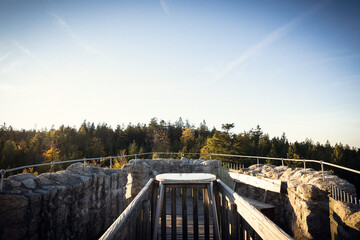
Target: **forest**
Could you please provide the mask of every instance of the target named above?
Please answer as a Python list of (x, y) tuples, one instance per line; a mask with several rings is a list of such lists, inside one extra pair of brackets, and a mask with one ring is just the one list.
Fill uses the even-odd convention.
[[(209, 128), (204, 120), (197, 128), (187, 120), (185, 122), (180, 118), (173, 123), (152, 118), (148, 124), (139, 124), (118, 125), (115, 129), (105, 123), (96, 124), (84, 121), (79, 128), (61, 125), (58, 129), (53, 128), (40, 130), (16, 130), (4, 123), (0, 128), (0, 169), (8, 169), (26, 165), (84, 158), (112, 156), (121, 156), (129, 154), (152, 152), (212, 153), (219, 153), (300, 159), (316, 159), (360, 170), (360, 150), (337, 142), (333, 147), (328, 141), (324, 144), (316, 143), (309, 139), (302, 142), (297, 142), (290, 143), (284, 133), (279, 137), (271, 137), (258, 126), (238, 134), (230, 132), (235, 123), (228, 123), (222, 124), (222, 129)], [(352, 174), (333, 168), (325, 168), (356, 185), (359, 185), (356, 174)], [(302, 163), (286, 162), (286, 164), (292, 167), (302, 166)], [(238, 161), (238, 159), (220, 158), (225, 161)], [(243, 162), (246, 166), (256, 163), (248, 161)], [(319, 170), (319, 165), (309, 165), (314, 169)], [(49, 169), (39, 168), (38, 173)], [(61, 165), (57, 165), (57, 170), (62, 169)]]

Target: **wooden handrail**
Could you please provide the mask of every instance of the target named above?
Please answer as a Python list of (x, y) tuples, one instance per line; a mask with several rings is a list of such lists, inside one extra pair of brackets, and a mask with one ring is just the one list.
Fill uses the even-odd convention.
[(274, 223), (268, 218), (259, 211), (240, 196), (220, 180), (217, 180), (217, 183), (219, 191), (226, 196), (232, 199), (236, 205), (237, 211), (240, 215), (253, 229), (262, 239), (267, 240), (277, 239), (282, 240), (288, 240), (292, 238)]
[(108, 240), (117, 239), (123, 230), (127, 225), (126, 223), (128, 223), (132, 218), (137, 217), (138, 214), (141, 210), (143, 201), (148, 199), (149, 197), (149, 193), (151, 193), (152, 187), (154, 183), (154, 179), (152, 178), (151, 178), (144, 187), (122, 213), (99, 239), (102, 240)]
[(271, 191), (273, 192), (280, 193), (281, 189), (282, 181), (273, 179), (259, 177), (242, 174), (233, 172), (229, 172), (229, 177), (236, 182), (249, 185), (254, 187), (261, 188), (267, 191)]

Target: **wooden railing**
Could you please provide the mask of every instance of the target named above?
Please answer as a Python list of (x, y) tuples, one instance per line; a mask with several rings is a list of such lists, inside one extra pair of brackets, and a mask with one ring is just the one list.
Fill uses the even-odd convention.
[(220, 230), (222, 239), (262, 239), (266, 240), (279, 239), (293, 239), (268, 218), (225, 184), (221, 180), (217, 180), (215, 191), (216, 202), (219, 219)]
[[(209, 210), (209, 200), (206, 188), (202, 189), (184, 185), (181, 189), (175, 187), (168, 192), (168, 200), (164, 196), (164, 206), (160, 216), (161, 222), (157, 231), (159, 231), (159, 239), (176, 239), (180, 237), (183, 239), (211, 239), (215, 237), (213, 228), (214, 226), (213, 219)], [(214, 190), (215, 200), (220, 230), (220, 235), (221, 239), (285, 239), (291, 239), (291, 237), (282, 230), (279, 227), (246, 201), (220, 180), (217, 180), (214, 184)], [(118, 218), (103, 235), (100, 240), (125, 239), (143, 239), (150, 240), (153, 235), (153, 231), (155, 219), (155, 208), (158, 197), (158, 182), (151, 178), (145, 186)], [(190, 195), (189, 188), (192, 189), (192, 199), (186, 196)], [(181, 211), (176, 209), (181, 206)], [(166, 208), (166, 202), (168, 202), (168, 208)], [(181, 196), (179, 196), (180, 190), (181, 190)]]
[(155, 222), (151, 218), (152, 212), (155, 212), (154, 206), (156, 206), (154, 199), (158, 196), (152, 193), (156, 193), (155, 179), (150, 179), (144, 187), (123, 212), (108, 229), (100, 238), (101, 240), (126, 239), (143, 239), (150, 240), (152, 231), (152, 222)]

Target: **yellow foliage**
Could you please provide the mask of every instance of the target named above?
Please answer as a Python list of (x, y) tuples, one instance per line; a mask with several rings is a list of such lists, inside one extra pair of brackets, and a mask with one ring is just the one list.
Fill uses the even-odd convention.
[(60, 156), (60, 154), (59, 156), (60, 151), (59, 149), (52, 145), (51, 148), (44, 153), (42, 154), (45, 159), (45, 161), (50, 161), (48, 162), (54, 161), (58, 161)]
[(39, 173), (35, 171), (34, 173), (34, 169), (32, 167), (28, 169), (25, 169), (21, 172), (24, 173), (32, 173), (36, 176), (38, 176)]
[(192, 129), (190, 128), (184, 128), (184, 130), (182, 132), (181, 140), (185, 141), (185, 142), (190, 140), (194, 140), (195, 139), (195, 135)]
[(113, 159), (112, 168), (117, 169), (121, 169), (123, 166), (124, 165), (127, 163), (127, 159), (125, 157), (121, 157), (119, 158), (115, 158)]

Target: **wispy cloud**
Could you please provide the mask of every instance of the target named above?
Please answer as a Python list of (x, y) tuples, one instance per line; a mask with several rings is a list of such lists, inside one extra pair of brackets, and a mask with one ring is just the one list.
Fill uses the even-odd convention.
[(360, 83), (360, 75), (358, 74), (356, 75), (352, 75), (346, 76), (342, 78), (337, 81), (331, 82), (330, 85), (340, 86), (341, 85), (349, 84)]
[(169, 8), (166, 0), (160, 0), (160, 3), (162, 7), (166, 14), (169, 14)]
[(263, 50), (282, 38), (286, 35), (300, 23), (300, 22), (313, 15), (321, 9), (325, 7), (329, 1), (323, 1), (313, 6), (308, 10), (298, 16), (279, 28), (272, 32), (260, 41), (237, 58), (228, 64), (225, 69), (219, 77), (222, 77), (235, 68), (240, 66), (246, 63), (250, 59), (261, 52)]
[(1, 56), (0, 57), (0, 62), (4, 60), (9, 57), (12, 53), (13, 52), (9, 52)]
[(360, 54), (352, 54), (343, 56), (330, 57), (326, 58), (312, 61), (305, 63), (311, 65), (315, 64), (319, 64), (335, 61), (341, 60), (352, 59), (360, 58)]
[(73, 40), (87, 52), (91, 54), (98, 54), (103, 55), (103, 52), (87, 43), (86, 41), (81, 38), (73, 31), (71, 29), (68, 24), (64, 19), (52, 12), (48, 12), (56, 21), (56, 23), (60, 26), (70, 35)]
[(14, 44), (21, 52), (22, 52), (28, 55), (31, 55), (32, 53), (17, 41), (15, 39)]

